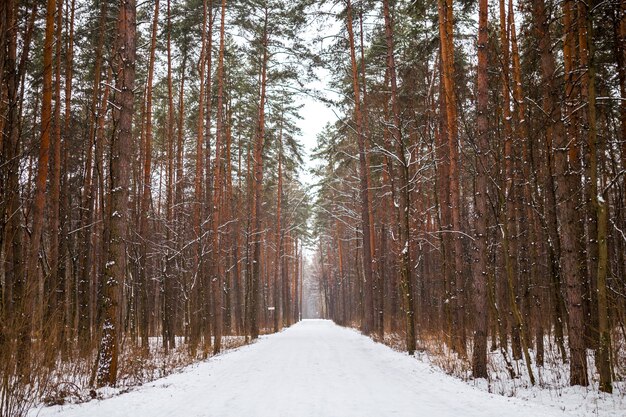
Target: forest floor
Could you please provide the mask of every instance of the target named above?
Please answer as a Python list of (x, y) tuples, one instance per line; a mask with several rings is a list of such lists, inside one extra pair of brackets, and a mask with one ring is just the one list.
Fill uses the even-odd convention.
[[(491, 394), (448, 375), (428, 364), (375, 342), (353, 330), (340, 327), (329, 321), (305, 320), (277, 334), (264, 336), (257, 342), (217, 356), (186, 368), (180, 372), (144, 385), (124, 394), (80, 404), (31, 409), (31, 416), (149, 417), (172, 416), (190, 417), (261, 416), (339, 416), (443, 416), (555, 416), (584, 415), (570, 412), (557, 404), (543, 403)], [(599, 415), (619, 415), (623, 410), (612, 409)]]

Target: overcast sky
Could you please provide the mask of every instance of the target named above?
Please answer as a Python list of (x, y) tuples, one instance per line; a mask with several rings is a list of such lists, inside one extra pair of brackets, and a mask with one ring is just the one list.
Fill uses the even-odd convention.
[[(327, 107), (327, 105), (319, 101), (307, 96), (303, 96), (300, 100), (304, 105), (300, 111), (302, 119), (298, 121), (298, 125), (302, 131), (302, 135), (299, 140), (304, 146), (305, 150), (303, 170), (307, 170), (314, 165), (311, 158), (311, 154), (317, 143), (317, 136), (328, 122), (334, 122), (336, 117), (331, 108)], [(305, 184), (311, 185), (311, 178), (307, 175), (303, 175), (302, 179)]]
[[(327, 123), (336, 121), (337, 117), (330, 106), (312, 97), (302, 94), (299, 101), (304, 105), (300, 111), (302, 119), (298, 121), (298, 125), (302, 131), (301, 142), (305, 147), (304, 164), (301, 179), (304, 184), (309, 186), (315, 183), (316, 179), (309, 174), (308, 170), (315, 165), (311, 157), (312, 152), (317, 143), (317, 137)], [(328, 16), (328, 13), (336, 12), (331, 5), (324, 5), (325, 18), (315, 18), (309, 19), (309, 23), (303, 37), (314, 53), (319, 53), (322, 47), (327, 47), (328, 40), (323, 44), (315, 40), (321, 32), (326, 37), (331, 37), (342, 29), (341, 23)], [(329, 71), (325, 69), (317, 69), (316, 74), (320, 80), (311, 83), (306, 87), (322, 93), (325, 97), (333, 100), (337, 98), (336, 94), (328, 91), (328, 84), (331, 78)]]

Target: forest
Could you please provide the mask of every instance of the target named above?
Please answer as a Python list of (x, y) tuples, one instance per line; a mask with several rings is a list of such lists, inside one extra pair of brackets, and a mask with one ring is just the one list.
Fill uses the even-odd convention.
[(512, 379), (523, 373), (532, 386), (537, 382), (537, 368), (567, 366), (570, 385), (596, 384), (601, 391), (612, 392), (612, 381), (624, 379), (625, 266), (626, 70), (626, 4), (622, 1), (585, 2), (581, 1), (510, 0), (467, 2), (385, 2), (375, 5), (375, 26), (367, 31), (369, 42), (363, 41), (364, 24), (371, 22), (371, 9), (363, 3), (345, 3), (345, 36), (337, 42), (348, 52), (330, 59), (349, 70), (333, 80), (343, 92), (344, 117), (323, 132), (316, 153), (321, 184), (314, 208), (317, 243), (317, 272), (324, 314), (339, 324), (356, 327), (384, 342), (386, 335), (402, 335), (403, 350), (448, 349), (449, 355), (466, 364), (474, 378), (489, 377), (488, 352), (500, 354)]
[[(0, 416), (24, 416), (32, 407), (101, 398), (103, 387), (135, 387), (300, 322), (305, 303), (313, 303), (321, 316), (414, 356), (426, 352), (448, 363), (443, 370), (462, 379), (520, 379), (532, 386), (553, 384), (542, 375), (557, 371), (565, 384), (607, 393), (626, 389), (626, 0), (420, 0), (117, 0), (3, 0), (0, 15)], [(326, 104), (336, 116), (332, 122), (322, 121), (314, 150), (304, 149), (300, 120), (318, 117), (303, 112), (302, 97)]]

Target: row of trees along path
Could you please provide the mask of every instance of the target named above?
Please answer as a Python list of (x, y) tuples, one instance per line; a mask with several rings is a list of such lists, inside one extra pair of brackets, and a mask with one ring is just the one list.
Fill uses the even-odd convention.
[(597, 377), (601, 391), (610, 392), (623, 352), (626, 270), (625, 246), (626, 90), (626, 10), (624, 2), (602, 2), (527, 0), (468, 3), (449, 0), (421, 3), (385, 0), (375, 2), (345, 0), (335, 22), (343, 27), (342, 36), (326, 50), (329, 66), (349, 68), (332, 79), (340, 94), (339, 105), (343, 112), (320, 136), (317, 152), (322, 183), (316, 202), (314, 227), (318, 237), (316, 267), (324, 314), (341, 324), (354, 326), (382, 341), (386, 334), (404, 333), (406, 350), (446, 345), (460, 360), (471, 362), (473, 377), (488, 377), (488, 351), (500, 351), (512, 377), (523, 372), (535, 384), (534, 366), (543, 367), (553, 345), (562, 363), (568, 364), (570, 384), (586, 386)]
[(254, 340), (261, 333), (276, 331), (300, 319), (301, 267), (309, 200), (297, 175), (302, 159), (294, 91), (284, 87), (306, 80), (300, 73), (310, 61), (300, 39), (305, 2), (192, 0), (184, 1), (156, 0), (144, 3), (73, 0), (6, 1), (0, 7), (0, 133), (1, 246), (0, 291), (0, 415), (16, 415), (49, 390), (55, 373), (85, 386), (116, 385), (121, 378), (128, 381), (131, 364), (141, 357), (140, 375), (155, 354), (183, 355), (189, 362), (221, 351), (225, 335)]

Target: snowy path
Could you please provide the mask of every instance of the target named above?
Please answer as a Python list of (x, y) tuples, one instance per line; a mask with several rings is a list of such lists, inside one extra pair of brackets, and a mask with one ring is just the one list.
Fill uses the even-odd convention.
[(248, 417), (313, 416), (317, 417), (456, 416), (564, 416), (561, 411), (516, 399), (488, 394), (434, 370), (414, 359), (376, 343), (352, 330), (339, 327), (328, 321), (306, 320), (278, 334), (263, 337), (256, 343), (211, 359), (177, 374), (150, 383), (129, 393), (101, 401), (94, 401), (76, 406), (56, 407), (33, 410), (31, 415), (75, 417), (218, 417), (235, 416)]

